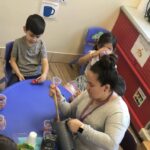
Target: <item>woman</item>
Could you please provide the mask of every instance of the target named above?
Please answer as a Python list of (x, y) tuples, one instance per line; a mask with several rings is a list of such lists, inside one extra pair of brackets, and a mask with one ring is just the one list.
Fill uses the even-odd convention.
[(66, 118), (70, 118), (67, 124), (71, 132), (76, 135), (75, 141), (75, 149), (78, 150), (118, 150), (119, 145), (128, 127), (130, 122), (130, 118), (129, 113), (127, 106), (124, 101), (119, 95), (116, 91), (120, 90), (123, 92), (125, 86), (123, 80), (118, 73), (115, 66), (116, 59), (115, 55), (105, 55), (97, 62), (86, 72), (87, 84), (87, 89), (78, 96), (75, 100), (70, 103), (66, 102), (58, 90), (54, 90), (57, 88), (51, 88), (51, 92), (57, 95), (59, 106), (62, 113)]

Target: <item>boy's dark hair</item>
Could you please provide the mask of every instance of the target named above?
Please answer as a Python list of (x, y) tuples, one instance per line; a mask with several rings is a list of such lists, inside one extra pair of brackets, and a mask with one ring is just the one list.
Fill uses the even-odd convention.
[(117, 56), (115, 54), (112, 54), (108, 55), (103, 55), (100, 60), (93, 65), (93, 66), (89, 69), (93, 72), (97, 74), (98, 74), (98, 78), (99, 82), (103, 85), (109, 84), (112, 91), (114, 91), (119, 94), (117, 95), (123, 96), (125, 92), (126, 88), (126, 85), (124, 80), (118, 73), (116, 66)]
[(115, 36), (110, 32), (106, 32), (108, 33), (103, 33), (98, 40), (95, 45), (93, 49), (96, 50), (97, 50), (102, 47), (106, 44), (108, 43), (112, 43), (113, 49), (114, 52), (116, 48), (116, 46), (117, 40)]
[(17, 145), (13, 140), (8, 137), (5, 136), (0, 134), (0, 150), (18, 150)]
[(45, 29), (45, 22), (43, 18), (39, 15), (38, 14), (35, 14), (31, 15), (27, 18), (26, 23), (26, 25), (25, 26), (27, 31), (30, 30), (33, 34), (38, 35), (43, 34)]

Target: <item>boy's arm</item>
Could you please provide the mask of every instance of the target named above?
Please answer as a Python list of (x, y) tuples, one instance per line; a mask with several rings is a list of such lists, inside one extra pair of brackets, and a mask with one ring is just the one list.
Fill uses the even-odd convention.
[(39, 83), (45, 81), (48, 73), (49, 69), (48, 59), (47, 58), (43, 58), (42, 61), (42, 72), (41, 76), (37, 78), (37, 80)]
[(11, 57), (9, 62), (13, 70), (18, 77), (20, 81), (23, 80), (25, 80), (23, 75), (21, 73), (16, 63), (16, 58), (12, 56)]
[(46, 75), (47, 76), (49, 69), (48, 59), (47, 58), (43, 58), (42, 61), (42, 74)]

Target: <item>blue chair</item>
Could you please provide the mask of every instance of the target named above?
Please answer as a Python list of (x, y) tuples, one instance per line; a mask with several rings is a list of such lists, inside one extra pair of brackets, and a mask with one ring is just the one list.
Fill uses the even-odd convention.
[(84, 46), (83, 53), (84, 54), (86, 54), (90, 51), (88, 50), (92, 50), (95, 44), (99, 38), (103, 33), (109, 32), (109, 31), (103, 28), (99, 27), (90, 27), (87, 32), (87, 33)]
[(12, 70), (11, 66), (9, 62), (11, 56), (11, 52), (13, 45), (14, 41), (13, 41), (6, 43), (5, 56), (5, 68), (4, 66), (5, 75), (6, 85), (6, 87), (8, 82), (9, 82), (12, 75)]
[[(83, 55), (87, 55), (85, 54), (89, 53), (90, 50), (92, 50), (95, 44), (99, 38), (103, 33), (109, 32), (109, 31), (103, 28), (99, 27), (90, 27), (87, 32), (86, 39), (85, 37), (85, 42), (83, 50)], [(80, 68), (80, 74), (84, 74), (84, 71), (86, 67), (86, 65), (82, 65)]]

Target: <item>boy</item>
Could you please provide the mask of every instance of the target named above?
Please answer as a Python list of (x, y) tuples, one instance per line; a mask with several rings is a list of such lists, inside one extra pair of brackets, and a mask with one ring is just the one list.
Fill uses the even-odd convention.
[(10, 63), (14, 73), (8, 85), (12, 85), (14, 83), (27, 79), (35, 79), (37, 83), (40, 83), (46, 80), (47, 75), (48, 71), (48, 64), (47, 53), (44, 45), (41, 39), (40, 38), (43, 33), (44, 33), (45, 27), (45, 23), (44, 19), (40, 16), (36, 14), (33, 14), (28, 17), (26, 21), (26, 25), (23, 27), (25, 34), (26, 35), (22, 37), (16, 40), (15, 40), (11, 54)]

